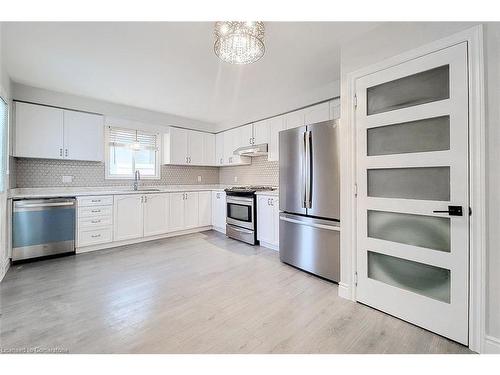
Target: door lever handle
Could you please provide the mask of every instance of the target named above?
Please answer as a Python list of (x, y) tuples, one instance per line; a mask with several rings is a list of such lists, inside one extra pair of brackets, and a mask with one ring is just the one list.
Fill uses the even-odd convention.
[(435, 213), (446, 213), (451, 216), (463, 216), (463, 213), (462, 206), (448, 206), (448, 210), (436, 210), (432, 212)]

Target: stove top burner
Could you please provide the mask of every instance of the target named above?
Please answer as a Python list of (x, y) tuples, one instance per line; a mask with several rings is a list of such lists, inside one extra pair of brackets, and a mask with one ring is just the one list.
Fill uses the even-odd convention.
[(226, 192), (252, 192), (268, 190), (275, 190), (275, 188), (268, 186), (254, 186), (251, 185), (247, 186), (237, 186), (225, 189)]

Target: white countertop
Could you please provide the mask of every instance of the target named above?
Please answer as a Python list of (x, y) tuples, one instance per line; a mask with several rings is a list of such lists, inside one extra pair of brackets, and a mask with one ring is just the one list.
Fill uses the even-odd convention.
[[(221, 191), (235, 185), (227, 185), (216, 184), (212, 185), (173, 185), (151, 186), (143, 186), (139, 189), (159, 189), (156, 191), (140, 190), (134, 191), (132, 186), (118, 186), (96, 187), (57, 187), (35, 188), (17, 188), (9, 190), (9, 198), (14, 199), (37, 198), (62, 197), (108, 195), (137, 194), (148, 194), (172, 192), (201, 191)], [(266, 190), (257, 192), (258, 195), (268, 195), (279, 196), (279, 190)]]
[(58, 187), (36, 188), (17, 188), (9, 190), (9, 198), (15, 199), (30, 198), (61, 197), (84, 196), (107, 195), (134, 194), (150, 194), (166, 192), (204, 191), (223, 191), (229, 185), (174, 185), (152, 186), (143, 186), (139, 189), (158, 189), (158, 191), (148, 191), (140, 190), (134, 191), (132, 186), (85, 187)]

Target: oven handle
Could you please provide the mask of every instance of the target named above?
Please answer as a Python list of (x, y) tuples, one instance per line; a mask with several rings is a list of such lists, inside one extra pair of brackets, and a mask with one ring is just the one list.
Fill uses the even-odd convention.
[(234, 226), (230, 226), (231, 230), (233, 230), (243, 233), (248, 234), (252, 234), (255, 233), (251, 230), (239, 228)]
[(229, 203), (242, 203), (253, 204), (253, 198), (236, 198), (230, 197), (232, 198), (226, 198), (226, 202)]

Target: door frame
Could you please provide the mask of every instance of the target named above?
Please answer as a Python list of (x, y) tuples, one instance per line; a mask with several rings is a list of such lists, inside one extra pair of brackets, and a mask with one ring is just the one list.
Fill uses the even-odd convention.
[(485, 185), (485, 119), (483, 31), (482, 24), (473, 27), (406, 52), (347, 74), (347, 97), (344, 102), (349, 109), (340, 119), (344, 134), (345, 145), (341, 162), (341, 170), (343, 177), (341, 181), (341, 200), (344, 204), (342, 211), (349, 219), (342, 222), (341, 243), (341, 280), (339, 284), (339, 296), (356, 301), (356, 289), (355, 282), (357, 266), (357, 193), (355, 99), (356, 79), (463, 42), (467, 42), (468, 57), (469, 117), (469, 204), (472, 209), (469, 227), (469, 349), (478, 352), (483, 352), (485, 338), (486, 264), (485, 265), (486, 253)]

